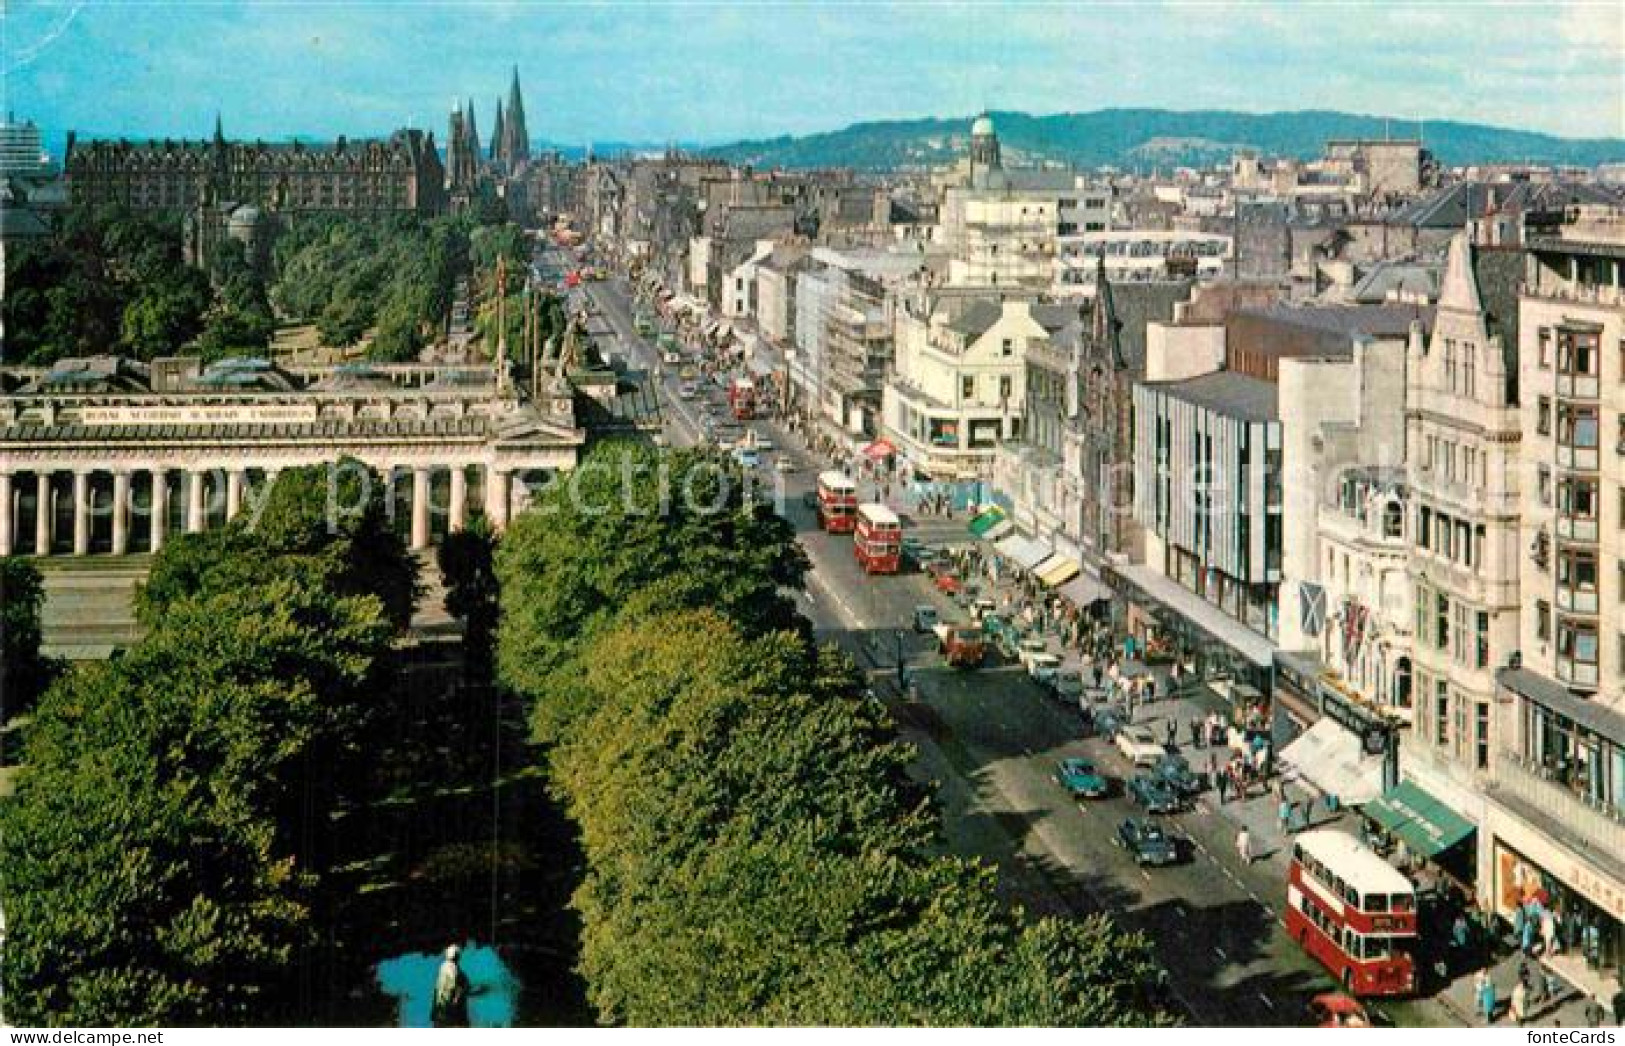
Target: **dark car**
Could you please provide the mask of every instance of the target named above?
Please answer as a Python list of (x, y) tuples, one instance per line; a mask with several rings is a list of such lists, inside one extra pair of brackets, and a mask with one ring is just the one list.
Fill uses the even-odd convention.
[(1105, 706), (1088, 709), (1092, 712), (1094, 732), (1100, 737), (1107, 740), (1112, 740), (1120, 728), (1126, 724), (1126, 717), (1118, 706)]
[(927, 604), (915, 605), (913, 612), (913, 623), (914, 631), (921, 633), (929, 633), (934, 629), (939, 619), (938, 611), (934, 606)]
[(1068, 705), (1076, 704), (1084, 696), (1085, 688), (1082, 673), (1074, 669), (1061, 669), (1049, 681), (1049, 689), (1052, 696)]
[(1183, 797), (1171, 786), (1159, 778), (1148, 774), (1140, 774), (1129, 781), (1126, 790), (1135, 803), (1151, 814), (1169, 814), (1178, 812), (1184, 805)]
[(1074, 798), (1098, 798), (1106, 796), (1109, 791), (1109, 781), (1089, 759), (1070, 757), (1058, 761), (1054, 779)]
[(1116, 843), (1130, 853), (1138, 865), (1166, 866), (1176, 863), (1179, 858), (1179, 850), (1175, 840), (1154, 822), (1127, 819), (1119, 825), (1115, 838)]
[(1186, 759), (1181, 756), (1170, 754), (1161, 758), (1150, 770), (1151, 776), (1165, 784), (1182, 796), (1189, 797), (1199, 794), (1202, 789), (1202, 782), (1191, 769)]

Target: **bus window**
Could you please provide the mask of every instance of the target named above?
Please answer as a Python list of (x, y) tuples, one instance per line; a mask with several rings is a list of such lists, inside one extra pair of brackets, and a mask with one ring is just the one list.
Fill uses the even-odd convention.
[(1374, 893), (1364, 896), (1361, 910), (1372, 913), (1382, 914), (1389, 911), (1389, 895), (1380, 893)]
[(1391, 898), (1392, 910), (1396, 912), (1403, 912), (1412, 910), (1414, 906), (1414, 895), (1410, 894), (1394, 894)]

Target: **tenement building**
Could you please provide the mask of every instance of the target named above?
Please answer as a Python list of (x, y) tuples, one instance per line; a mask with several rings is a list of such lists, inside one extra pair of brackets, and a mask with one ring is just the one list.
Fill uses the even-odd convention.
[(387, 504), (400, 530), (416, 549), (482, 515), (500, 530), (534, 487), (573, 467), (583, 441), (567, 386), (532, 400), (489, 367), (444, 368), (413, 365), (280, 368), (261, 360), (229, 360), (204, 367), (194, 358), (164, 358), (147, 364), (116, 357), (95, 357), (0, 373), (0, 555), (121, 555), (158, 551), (171, 533), (196, 532), (257, 508), (266, 481), (283, 468), (328, 464), (350, 457), (378, 471), (390, 490)]
[(1518, 491), (1522, 523), (1511, 549), (1521, 596), (1510, 619), (1520, 660), (1509, 665), (1496, 649), (1495, 740), (1489, 755), (1489, 815), (1480, 849), (1480, 891), (1504, 917), (1538, 891), (1556, 911), (1570, 945), (1556, 961), (1566, 977), (1593, 990), (1611, 983), (1625, 965), (1625, 629), (1620, 609), (1625, 606), (1625, 467), (1625, 381), (1625, 212), (1598, 208), (1573, 208), (1559, 229), (1529, 230), (1518, 312), (1519, 386), (1524, 484)]

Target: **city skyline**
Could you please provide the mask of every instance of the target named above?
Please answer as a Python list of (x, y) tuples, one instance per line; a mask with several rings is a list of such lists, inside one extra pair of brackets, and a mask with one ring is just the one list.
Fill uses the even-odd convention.
[[(381, 134), (405, 125), (439, 130), (452, 103), (470, 98), (486, 121), (515, 64), (531, 98), (533, 138), (560, 143), (678, 141), (709, 144), (748, 138), (833, 130), (859, 121), (961, 115), (987, 108), (1041, 113), (1136, 107), (1264, 112), (1325, 108), (1418, 120), (1458, 120), (1578, 138), (1625, 134), (1625, 96), (1615, 72), (1622, 34), (1617, 9), (1608, 4), (1367, 6), (1351, 21), (1347, 5), (1171, 4), (1128, 18), (1122, 4), (897, 4), (623, 5), (425, 3), (112, 5), (29, 3), (8, 10), (5, 44), (6, 108), (48, 131), (203, 138), (221, 112), (232, 135), (265, 138)], [(1521, 44), (1534, 33), (1547, 42), (1536, 61)], [(838, 77), (827, 64), (834, 53), (843, 56)]]

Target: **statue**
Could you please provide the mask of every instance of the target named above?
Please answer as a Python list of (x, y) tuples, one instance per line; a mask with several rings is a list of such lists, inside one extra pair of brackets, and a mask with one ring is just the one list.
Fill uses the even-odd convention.
[(456, 944), (446, 947), (443, 961), (438, 970), (431, 1005), (431, 1025), (438, 1028), (470, 1027), (468, 1004), (471, 984), (459, 964), (460, 950)]

